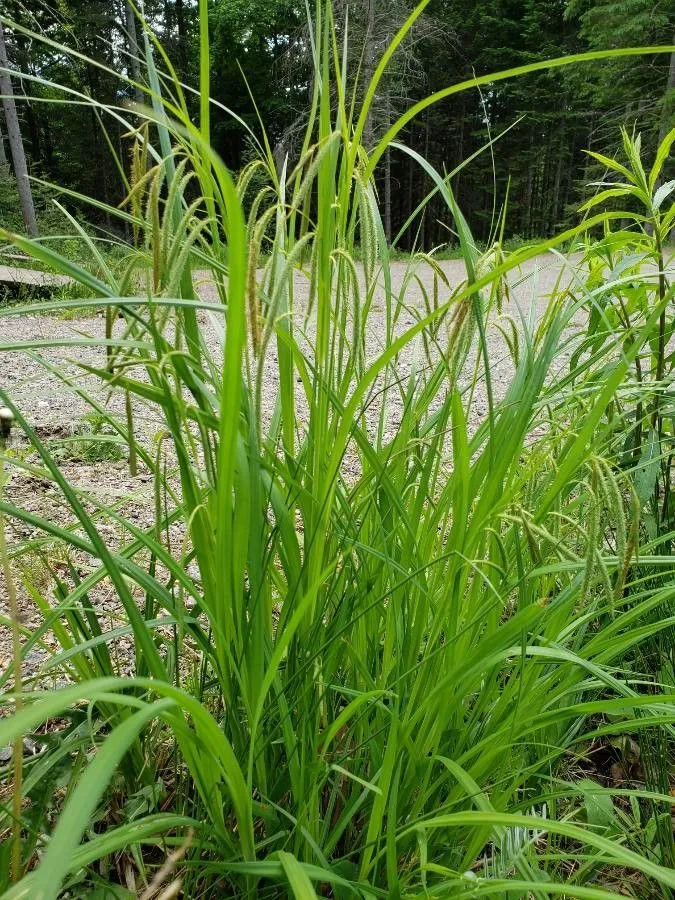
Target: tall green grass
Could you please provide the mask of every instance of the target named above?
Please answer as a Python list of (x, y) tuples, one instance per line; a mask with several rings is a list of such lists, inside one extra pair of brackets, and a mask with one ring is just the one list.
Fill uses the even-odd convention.
[[(115, 886), (116, 896), (284, 896), (307, 897), (614, 896), (629, 883), (643, 896), (668, 895), (675, 881), (668, 859), (641, 840), (653, 806), (670, 811), (670, 792), (595, 779), (589, 749), (621, 744), (651, 728), (671, 747), (675, 689), (671, 672), (640, 669), (641, 649), (669, 631), (675, 584), (665, 528), (656, 545), (642, 523), (644, 458), (622, 469), (616, 431), (628, 433), (624, 398), (653, 410), (655, 391), (632, 376), (669, 319), (672, 294), (661, 255), (657, 282), (636, 263), (629, 282), (644, 286), (645, 302), (624, 331), (605, 314), (588, 329), (575, 324), (627, 281), (620, 270), (591, 283), (581, 272), (562, 279), (538, 325), (502, 306), (509, 271), (549, 249), (605, 229), (607, 241), (626, 211), (599, 212), (555, 239), (514, 252), (479, 254), (447, 178), (409, 149), (444, 201), (462, 250), (468, 278), (456, 290), (425, 253), (411, 260), (401, 283), (394, 278), (373, 176), (377, 161), (413, 112), (451, 92), (486, 82), (477, 78), (417, 105), (368, 154), (359, 141), (387, 60), (425, 4), (415, 10), (377, 67), (362, 108), (355, 112), (329, 5), (316, 5), (312, 49), (317, 74), (302, 152), (278, 169), (266, 138), (250, 135), (256, 157), (235, 179), (210, 144), (207, 9), (201, 2), (200, 127), (190, 120), (185, 91), (145, 25), (146, 108), (107, 111), (134, 129), (134, 165), (125, 210), (107, 210), (128, 224), (136, 240), (124, 266), (112, 267), (87, 232), (79, 231), (91, 254), (91, 267), (77, 266), (42, 243), (8, 235), (19, 248), (88, 287), (92, 297), (71, 304), (109, 311), (99, 367), (81, 366), (104, 386), (132, 398), (126, 422), (109, 415), (109, 424), (151, 476), (154, 518), (142, 528), (122, 503), (106, 504), (69, 481), (15, 399), (0, 391), (39, 460), (7, 449), (5, 467), (35, 472), (55, 485), (71, 519), (59, 524), (13, 502), (11, 480), (0, 503), (6, 528), (24, 524), (45, 537), (15, 540), (8, 551), (44, 621), (38, 632), (24, 635), (24, 656), (51, 632), (58, 643), (38, 675), (66, 678), (69, 684), (50, 691), (26, 684), (18, 711), (0, 721), (0, 746), (48, 727), (44, 753), (24, 761), (21, 821), (4, 808), (3, 826), (22, 839), (21, 878), (12, 884), (4, 850), (1, 867), (6, 897), (49, 898)], [(31, 343), (20, 347), (103, 417), (102, 399)], [(512, 375), (503, 397), (495, 387), (488, 332), (500, 326), (508, 337)], [(51, 575), (52, 604), (21, 562), (37, 552)], [(99, 591), (113, 592), (122, 612), (115, 628), (96, 605)], [(114, 649), (121, 638), (131, 638), (134, 676), (122, 676)], [(489, 80), (580, 61), (580, 57), (522, 67)], [(216, 287), (218, 302), (203, 301), (193, 284), (207, 277)], [(159, 423), (154, 443), (141, 430), (139, 410)], [(472, 404), (478, 391), (486, 396), (487, 414), (476, 423)], [(671, 207), (658, 220), (663, 245), (673, 227)], [(436, 267), (432, 291), (417, 275), (424, 266)], [(71, 561), (65, 572), (51, 561), (56, 548)], [(9, 672), (3, 678), (8, 705), (16, 701)], [(96, 563), (83, 575), (76, 562), (84, 555)], [(367, 338), (381, 322), (380, 351)], [(422, 290), (422, 302), (411, 308), (411, 290)], [(69, 305), (43, 303), (43, 314)]]

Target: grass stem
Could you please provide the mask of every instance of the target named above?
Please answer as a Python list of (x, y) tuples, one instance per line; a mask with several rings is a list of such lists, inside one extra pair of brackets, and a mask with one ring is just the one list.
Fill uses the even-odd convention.
[[(17, 713), (22, 709), (22, 672), (20, 615), (17, 594), (9, 557), (6, 538), (5, 517), (0, 510), (0, 557), (8, 598), (12, 635), (12, 660), (14, 680), (15, 709)], [(12, 757), (14, 776), (12, 792), (12, 818), (11, 877), (14, 882), (18, 882), (22, 876), (22, 833), (21, 823), (23, 772), (23, 735), (18, 735), (13, 742)], [(9, 411), (1, 410), (0, 415), (0, 451), (4, 452), (11, 427), (11, 416), (5, 414)], [(8, 477), (6, 471), (4, 457), (0, 461), (0, 503), (4, 498)]]

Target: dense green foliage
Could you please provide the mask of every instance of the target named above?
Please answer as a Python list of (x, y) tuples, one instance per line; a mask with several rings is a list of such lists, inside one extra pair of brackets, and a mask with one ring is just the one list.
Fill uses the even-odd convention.
[[(506, 236), (543, 237), (572, 222), (588, 183), (603, 174), (582, 153), (588, 147), (610, 155), (617, 151), (620, 125), (642, 132), (645, 150), (652, 152), (672, 121), (675, 66), (667, 55), (646, 54), (639, 58), (611, 60), (564, 71), (543, 71), (515, 81), (468, 90), (433, 107), (405, 127), (400, 140), (423, 154), (439, 171), (452, 169), (484, 145), (489, 136), (500, 137), (498, 152), (481, 156), (456, 179), (455, 192), (477, 239), (488, 242), (495, 226), (495, 212), (508, 200)], [(83, 65), (80, 58), (64, 55), (49, 41), (65, 42), (113, 71), (133, 73), (126, 3), (117, 0), (69, 0), (35, 5), (9, 0), (4, 12), (32, 33), (10, 32), (9, 55), (24, 75), (20, 88), (25, 141), (34, 174), (116, 206), (127, 193), (111, 149), (120, 156), (128, 175), (128, 148), (123, 125), (113, 116), (103, 115), (107, 139), (99, 127), (96, 106), (45, 104), (44, 100), (85, 95), (100, 103), (118, 105), (132, 101), (136, 93), (104, 68)], [(671, 43), (675, 30), (675, 7), (664, 0), (519, 0), (515, 3), (433, 0), (419, 19), (378, 88), (363, 142), (369, 146), (410, 103), (447, 85), (514, 66), (588, 50)], [(259, 136), (261, 119), (278, 162), (288, 153), (293, 165), (301, 148), (312, 91), (312, 59), (304, 4), (295, 0), (213, 0), (209, 4), (211, 96), (224, 107), (212, 110), (213, 147), (231, 168), (238, 171), (255, 152), (243, 122)], [(368, 83), (374, 63), (412, 8), (411, 0), (340, 0), (335, 11), (338, 33), (349, 32), (352, 53), (347, 70), (348, 84)], [(193, 84), (198, 72), (199, 48), (197, 9), (193, 0), (146, 0), (145, 13), (184, 81)], [(426, 194), (426, 181), (411, 158), (392, 150), (376, 176), (386, 234), (393, 238)], [(430, 247), (456, 240), (443, 223), (443, 202), (434, 197), (401, 238), (401, 247)], [(193, 120), (198, 113), (198, 97), (188, 94), (187, 105)], [(107, 214), (93, 217), (108, 229), (115, 224)]]
[[(9, 164), (1, 164), (0, 169), (0, 208), (2, 212), (2, 226), (8, 230), (22, 232), (24, 225), (21, 213), (16, 182)], [(52, 204), (54, 193), (45, 188), (36, 188), (33, 192), (37, 212), (41, 228), (47, 232), (56, 232), (63, 226), (62, 217)]]
[[(672, 238), (675, 182), (663, 182), (675, 129), (656, 148), (629, 131), (617, 132), (617, 158), (594, 156), (608, 174), (572, 228), (507, 254), (498, 242), (482, 253), (454, 189), (465, 195), (469, 166), (449, 177), (403, 140), (436, 106), (432, 96), (378, 139), (377, 101), (401, 71), (386, 62), (409, 49), (411, 21), (381, 49), (382, 62), (352, 95), (350, 52), (328, 2), (316, 8), (308, 113), (293, 160), (277, 159), (273, 140), (250, 135), (247, 164), (233, 176), (211, 144), (211, 127), (222, 135), (220, 113), (210, 117), (208, 28), (199, 34), (199, 115), (146, 43), (144, 76), (153, 90), (143, 111), (121, 112), (120, 130), (134, 133), (132, 174), (122, 209), (95, 196), (91, 206), (129, 235), (114, 263), (87, 231), (77, 232), (88, 262), (78, 264), (47, 242), (2, 232), (17, 249), (77, 280), (89, 296), (43, 303), (38, 312), (90, 307), (107, 313), (98, 362), (81, 370), (127, 400), (125, 421), (107, 411), (100, 394), (53, 362), (40, 339), (15, 346), (93, 408), (96, 437), (116, 436), (151, 487), (152, 523), (140, 525), (127, 497), (108, 502), (73, 480), (24, 412), (20, 398), (0, 393), (30, 445), (1, 448), (0, 549), (15, 645), (14, 667), (1, 675), (7, 714), (0, 722), (0, 746), (15, 746), (1, 810), (0, 876), (6, 897), (111, 896), (358, 897), (669, 897), (675, 885), (671, 812), (675, 679), (672, 460), (674, 450)], [(432, 256), (416, 254), (397, 281), (378, 193), (378, 164), (394, 151), (414, 164), (424, 194), (434, 190), (434, 215), (456, 232), (467, 277), (453, 288)], [(509, 298), (510, 277), (531, 258), (573, 247), (538, 323)], [(13, 478), (22, 471), (50, 482), (69, 518), (62, 523), (12, 500)], [(510, 375), (499, 393), (487, 337), (504, 333)], [(26, 591), (42, 615), (37, 630), (25, 630), (16, 610), (16, 589)], [(21, 688), (21, 665), (35, 648), (47, 651), (38, 673)], [(102, 589), (116, 599), (116, 621), (97, 604)], [(217, 300), (200, 300), (193, 281), (213, 283)], [(27, 735), (46, 746), (24, 760), (22, 741)], [(37, 311), (33, 306), (0, 309), (2, 319)], [(490, 81), (527, 91), (506, 71)], [(367, 339), (379, 328), (377, 353)], [(570, 57), (555, 72), (574, 71)]]

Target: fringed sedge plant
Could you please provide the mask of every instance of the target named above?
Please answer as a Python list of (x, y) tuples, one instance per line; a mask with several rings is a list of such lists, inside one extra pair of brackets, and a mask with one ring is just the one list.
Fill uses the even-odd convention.
[[(311, 47), (316, 75), (302, 150), (278, 166), (263, 131), (249, 134), (255, 157), (237, 176), (227, 170), (210, 143), (208, 4), (201, 0), (199, 123), (191, 121), (193, 101), (143, 19), (144, 107), (99, 109), (131, 134), (137, 164), (124, 208), (94, 204), (127, 225), (135, 237), (122, 266), (112, 266), (82, 228), (93, 264), (85, 270), (38, 241), (5, 235), (24, 252), (81, 283), (91, 294), (70, 304), (111, 315), (99, 366), (81, 366), (104, 387), (129, 397), (127, 421), (109, 420), (153, 485), (155, 516), (150, 528), (69, 481), (15, 398), (0, 393), (35, 455), (4, 454), (7, 471), (28, 469), (51, 482), (71, 514), (70, 524), (58, 524), (12, 502), (11, 483), (0, 503), (0, 516), (45, 536), (10, 544), (14, 561), (39, 552), (54, 575), (53, 603), (25, 577), (23, 587), (43, 612), (44, 625), (23, 640), (26, 654), (50, 632), (58, 643), (36, 677), (65, 676), (69, 684), (49, 692), (27, 684), (22, 708), (0, 720), (0, 746), (58, 719), (44, 753), (24, 763), (21, 872), (3, 867), (5, 897), (51, 898), (85, 893), (106, 881), (122, 897), (132, 875), (140, 892), (162, 871), (189, 896), (401, 897), (616, 896), (626, 871), (646, 897), (675, 889), (674, 870), (639, 841), (650, 802), (670, 810), (670, 794), (604, 784), (583, 775), (588, 747), (654, 728), (670, 738), (675, 714), (674, 682), (627, 666), (640, 648), (673, 624), (650, 613), (673, 604), (672, 560), (644, 535), (634, 472), (618, 467), (612, 405), (641, 391), (631, 374), (669, 314), (672, 289), (666, 279), (625, 335), (606, 320), (601, 343), (574, 324), (586, 309), (602, 309), (604, 284), (562, 280), (538, 326), (496, 309), (512, 269), (545, 252), (619, 226), (626, 212), (591, 210), (580, 226), (514, 254), (479, 254), (448, 177), (394, 141), (414, 115), (450, 94), (543, 69), (644, 50), (611, 51), (537, 63), (457, 84), (412, 106), (371, 149), (362, 145), (365, 122), (386, 65), (426, 4), (416, 7), (377, 66), (360, 110), (353, 102), (329, 3), (315, 7)], [(452, 289), (432, 255), (416, 254), (401, 281), (394, 278), (378, 204), (375, 167), (387, 149), (410, 153), (444, 203), (466, 264), (466, 281)], [(29, 341), (17, 347), (103, 416), (102, 398)], [(493, 390), (488, 331), (500, 326), (508, 338), (513, 370), (504, 397)], [(96, 560), (85, 575), (61, 576), (48, 562), (55, 547)], [(105, 586), (119, 601), (120, 623), (112, 628), (96, 608), (96, 592)], [(134, 676), (121, 676), (112, 651), (120, 637), (131, 638)], [(153, 444), (129, 411), (132, 405), (155, 417), (160, 434)], [(381, 350), (373, 357), (366, 338), (382, 302)], [(471, 399), (479, 389), (490, 400), (484, 421), (472, 425)], [(424, 292), (412, 326), (401, 326), (415, 284)], [(433, 294), (416, 275), (427, 265), (437, 273)], [(218, 301), (204, 301), (195, 285), (208, 279)], [(401, 378), (401, 363), (417, 354), (409, 377)], [(117, 543), (103, 537), (103, 523), (114, 523)], [(43, 315), (69, 304), (43, 302)], [(4, 675), (9, 702), (17, 685)], [(394, 403), (401, 421), (389, 428)], [(274, 392), (271, 414), (261, 401)], [(83, 100), (64, 86), (64, 99)]]

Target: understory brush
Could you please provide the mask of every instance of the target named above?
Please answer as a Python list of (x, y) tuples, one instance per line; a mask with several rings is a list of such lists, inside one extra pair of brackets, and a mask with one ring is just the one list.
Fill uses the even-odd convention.
[[(151, 524), (66, 479), (57, 458), (24, 414), (20, 397), (0, 396), (41, 461), (29, 467), (57, 491), (70, 519), (58, 522), (12, 499), (12, 476), (30, 465), (8, 445), (3, 456), (0, 536), (9, 593), (26, 594), (42, 610), (42, 626), (31, 633), (10, 616), (19, 656), (2, 678), (8, 715), (0, 721), (0, 746), (13, 745), (1, 815), (0, 875), (5, 897), (110, 896), (365, 897), (667, 897), (675, 886), (670, 823), (675, 689), (672, 665), (652, 664), (655, 646), (672, 662), (675, 588), (670, 510), (650, 525), (670, 486), (672, 288), (660, 248), (671, 235), (675, 208), (660, 182), (673, 131), (646, 171), (633, 137), (627, 185), (638, 181), (648, 212), (602, 211), (602, 194), (581, 225), (539, 244), (479, 251), (447, 177), (394, 139), (405, 121), (451, 92), (488, 82), (481, 77), (419, 102), (373, 148), (361, 146), (369, 109), (388, 60), (425, 4), (417, 8), (382, 58), (357, 112), (350, 101), (329, 5), (316, 5), (313, 98), (301, 156), (278, 167), (266, 139), (249, 134), (256, 157), (235, 179), (210, 146), (207, 7), (202, 1), (200, 118), (194, 126), (183, 89), (143, 21), (146, 104), (129, 124), (136, 172), (125, 209), (108, 209), (133, 231), (135, 248), (124, 267), (111, 267), (92, 241), (90, 265), (75, 263), (46, 243), (8, 235), (18, 249), (86, 287), (88, 298), (42, 303), (41, 310), (106, 309), (108, 326), (97, 364), (81, 363), (82, 372), (127, 398), (125, 421), (107, 414), (98, 395), (34, 347), (32, 357), (96, 412), (98, 427), (124, 445), (148, 480)], [(432, 255), (418, 253), (396, 280), (380, 216), (373, 171), (389, 147), (412, 156), (444, 202), (466, 266), (466, 280), (454, 287)], [(510, 279), (519, 267), (546, 251), (559, 260), (560, 279), (538, 320), (510, 296)], [(41, 551), (52, 588), (36, 590), (22, 573), (21, 555)], [(576, 266), (553, 252), (594, 232), (605, 230), (604, 240), (585, 243), (587, 263)], [(31, 650), (49, 645), (46, 663), (22, 685), (17, 674)], [(138, 410), (161, 424), (151, 442), (138, 425)], [(618, 311), (628, 289), (640, 295), (625, 322)], [(101, 591), (116, 598), (116, 622), (98, 606)], [(218, 299), (201, 299), (194, 279), (209, 278)], [(497, 383), (495, 348), (507, 359), (509, 378)], [(70, 566), (49, 560), (54, 545), (66, 548)], [(539, 63), (491, 76), (495, 82), (545, 65)], [(656, 778), (647, 775), (649, 747), (659, 759)], [(243, 199), (253, 178), (260, 187), (245, 209)], [(41, 750), (23, 757), (26, 736)], [(548, 62), (563, 66), (602, 54)], [(0, 308), (3, 318), (26, 309)]]

